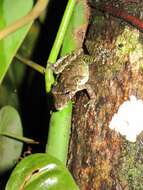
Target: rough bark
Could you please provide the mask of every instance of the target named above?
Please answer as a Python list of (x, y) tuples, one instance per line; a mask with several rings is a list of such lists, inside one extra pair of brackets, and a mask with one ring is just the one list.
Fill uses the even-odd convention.
[[(90, 65), (90, 77), (88, 82), (96, 94), (96, 100), (93, 108), (89, 108), (89, 97), (85, 90), (76, 94), (73, 115), (71, 140), (70, 145), (68, 166), (79, 186), (81, 190), (143, 190), (142, 180), (143, 182), (143, 146), (142, 142), (143, 136), (142, 132), (138, 137), (136, 143), (129, 142), (122, 136), (109, 128), (109, 124), (114, 113), (116, 113), (120, 105), (132, 95), (134, 95), (138, 98), (143, 100), (143, 75), (142, 71), (143, 57), (143, 34), (139, 30), (120, 19), (110, 16), (106, 17), (104, 13), (93, 9), (91, 23), (89, 27), (86, 39), (84, 44), (89, 54), (96, 56), (97, 58), (94, 64)], [(118, 5), (122, 8), (126, 7), (126, 11), (139, 17), (141, 11), (143, 11), (143, 3), (138, 4), (128, 1), (118, 1), (123, 3)]]

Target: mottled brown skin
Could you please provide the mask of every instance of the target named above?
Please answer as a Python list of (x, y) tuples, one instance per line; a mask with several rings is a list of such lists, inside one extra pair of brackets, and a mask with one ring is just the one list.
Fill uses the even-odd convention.
[(60, 59), (55, 63), (54, 68), (55, 73), (59, 73), (58, 77), (57, 78), (57, 84), (53, 87), (52, 91), (54, 98), (55, 104), (55, 108), (58, 110), (60, 110), (65, 107), (69, 100), (71, 100), (76, 93), (76, 92), (86, 89), (90, 97), (91, 98), (95, 97), (94, 96), (89, 84), (87, 83), (89, 78), (89, 64), (93, 63), (93, 58), (88, 55), (86, 55), (84, 54), (82, 49), (79, 49), (79, 50), (72, 53), (71, 54)]

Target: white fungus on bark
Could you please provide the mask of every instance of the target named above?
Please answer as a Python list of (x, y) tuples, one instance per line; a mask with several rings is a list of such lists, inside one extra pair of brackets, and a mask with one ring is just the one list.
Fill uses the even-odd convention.
[(130, 96), (130, 99), (126, 101), (123, 102), (120, 106), (117, 112), (117, 113), (114, 114), (111, 121), (110, 120), (109, 128), (116, 131), (117, 132), (124, 136), (125, 136), (126, 139), (131, 142), (135, 142), (137, 137), (143, 130), (143, 101), (140, 99), (138, 99), (134, 96)]

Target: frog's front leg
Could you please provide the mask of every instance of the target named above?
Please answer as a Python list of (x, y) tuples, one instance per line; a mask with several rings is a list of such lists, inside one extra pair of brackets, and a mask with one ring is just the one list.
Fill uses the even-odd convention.
[(53, 64), (51, 64), (51, 67), (54, 73), (57, 74), (61, 73), (65, 68), (67, 65), (71, 64), (72, 61), (76, 60), (77, 57), (83, 53), (83, 48), (79, 48), (81, 49), (76, 50), (71, 53), (64, 56), (60, 58)]

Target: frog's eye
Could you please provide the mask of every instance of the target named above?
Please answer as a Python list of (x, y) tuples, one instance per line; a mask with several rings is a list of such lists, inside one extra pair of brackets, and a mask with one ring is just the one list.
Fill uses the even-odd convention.
[(69, 95), (70, 92), (68, 90), (65, 94), (65, 95)]
[(121, 43), (119, 44), (118, 45), (118, 49), (124, 48), (122, 47), (125, 46)]

